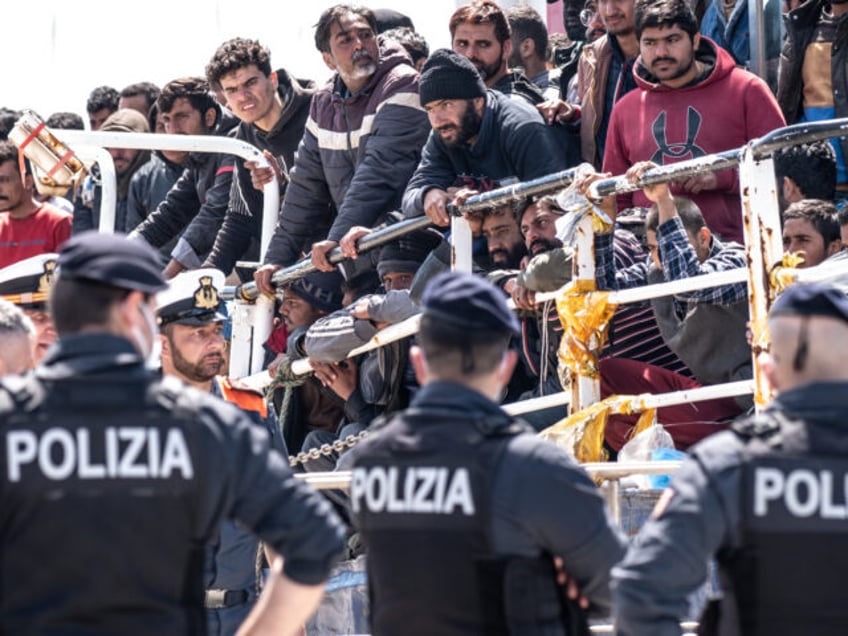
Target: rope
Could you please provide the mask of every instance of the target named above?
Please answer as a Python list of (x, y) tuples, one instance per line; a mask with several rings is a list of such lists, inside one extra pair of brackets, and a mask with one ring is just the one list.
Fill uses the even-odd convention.
[(274, 393), (279, 387), (284, 390), (282, 401), (278, 416), (278, 423), (281, 436), (284, 436), (285, 426), (294, 389), (304, 384), (308, 379), (309, 375), (298, 375), (292, 372), (292, 364), (295, 360), (290, 356), (285, 356), (282, 360), (278, 367), (275, 375), (265, 390), (265, 396), (268, 401), (272, 402)]

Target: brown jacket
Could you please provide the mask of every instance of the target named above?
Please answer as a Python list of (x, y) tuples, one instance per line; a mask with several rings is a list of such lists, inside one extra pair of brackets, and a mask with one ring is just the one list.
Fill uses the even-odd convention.
[(603, 157), (598, 156), (595, 140), (602, 119), (605, 100), (605, 90), (613, 53), (607, 34), (592, 43), (584, 46), (578, 65), (578, 96), (581, 107), (580, 135), (582, 159), (593, 164), (597, 169), (601, 169)]

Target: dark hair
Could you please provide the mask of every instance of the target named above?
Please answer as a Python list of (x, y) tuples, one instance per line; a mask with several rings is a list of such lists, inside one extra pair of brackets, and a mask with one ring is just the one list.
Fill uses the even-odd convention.
[(463, 23), (482, 24), (492, 24), (494, 28), (494, 33), (497, 40), (502, 44), (510, 39), (510, 27), (505, 15), (499, 6), (489, 0), (476, 0), (459, 8), (451, 16), (449, 26), (452, 40), (458, 25)]
[(151, 82), (138, 82), (126, 86), (120, 93), (120, 98), (127, 98), (139, 96), (144, 97), (147, 105), (146, 112), (147, 114), (158, 98), (160, 93), (160, 88), (155, 84)]
[(514, 45), (518, 45), (527, 38), (533, 39), (536, 57), (541, 60), (546, 60), (548, 52), (548, 37), (547, 28), (539, 13), (530, 6), (522, 5), (516, 5), (506, 10), (506, 16), (513, 34)]
[(84, 130), (85, 126), (84, 121), (81, 116), (76, 113), (68, 112), (57, 112), (50, 115), (45, 122), (48, 128), (71, 130)]
[(834, 149), (828, 141), (823, 140), (781, 148), (773, 156), (778, 188), (782, 186), (783, 178), (788, 177), (796, 183), (804, 198), (813, 199), (831, 200), (835, 197), (837, 173), (837, 164)]
[(0, 140), (6, 140), (18, 119), (21, 117), (22, 113), (5, 107), (0, 107)]
[(500, 217), (505, 216), (517, 221), (521, 217), (517, 215), (518, 208), (516, 203), (507, 203), (505, 204), (498, 205), (491, 207), (482, 209), (481, 214), (483, 219), (491, 217)]
[(811, 223), (815, 229), (822, 237), (826, 246), (832, 242), (841, 240), (840, 227), (834, 202), (818, 199), (806, 199), (790, 204), (782, 215), (783, 224), (787, 219), (805, 219)]
[(642, 31), (646, 28), (667, 28), (678, 26), (692, 38), (699, 30), (697, 18), (686, 0), (636, 0), (634, 12), (634, 25), (637, 38), (641, 39)]
[(207, 65), (205, 71), (207, 80), (210, 84), (219, 83), (224, 75), (254, 64), (267, 78), (271, 74), (270, 51), (255, 40), (236, 37), (227, 41), (220, 45)]
[(429, 47), (426, 41), (422, 35), (408, 27), (398, 27), (388, 30), (382, 33), (382, 38), (394, 40), (403, 46), (409, 54), (414, 64), (421, 59), (426, 59), (429, 55)]
[(559, 60), (558, 51), (563, 50), (567, 50), (571, 43), (567, 35), (560, 33), (556, 33), (548, 35), (548, 46), (546, 50), (546, 59), (552, 64), (560, 67), (563, 63)]
[[(0, 165), (10, 161), (15, 163), (17, 166), (19, 154), (17, 146), (10, 141), (6, 140), (2, 140), (0, 143)], [(24, 163), (25, 167), (25, 174), (28, 175), (32, 174), (32, 168), (29, 159), (25, 159)]]
[(515, 215), (520, 227), (522, 217), (527, 210), (534, 202), (533, 197), (528, 197), (516, 201), (513, 205)]
[(414, 24), (410, 17), (392, 9), (383, 8), (373, 10), (375, 16), (376, 32), (381, 34), (394, 29), (404, 27), (414, 31)]
[(48, 304), (55, 328), (59, 335), (76, 333), (88, 326), (106, 326), (113, 306), (123, 301), (130, 294), (129, 290), (82, 279), (71, 279), (63, 278), (60, 273), (50, 290)]
[(194, 109), (204, 115), (211, 108), (217, 111), (216, 102), (210, 90), (209, 83), (202, 77), (183, 77), (168, 82), (163, 88), (156, 103), (156, 107), (159, 113), (167, 114), (173, 107), (176, 101), (181, 98), (186, 98)]
[(459, 370), (466, 377), (477, 377), (490, 373), (500, 362), (509, 345), (511, 335), (506, 332), (500, 335), (487, 330), (482, 332), (472, 332), (454, 327), (430, 316), (422, 315), (418, 335), (418, 340), (429, 367), (438, 376), (456, 376)]
[(113, 112), (117, 110), (120, 96), (117, 90), (109, 86), (101, 86), (92, 90), (88, 98), (86, 106), (87, 113), (91, 114), (103, 109)]
[(330, 53), (330, 35), (333, 24), (340, 23), (341, 19), (349, 14), (353, 14), (365, 19), (375, 36), (378, 32), (376, 19), (372, 10), (364, 6), (345, 4), (340, 4), (329, 8), (323, 12), (315, 26), (315, 33), (314, 40), (316, 48), (323, 53)]
[[(694, 201), (685, 197), (674, 196), (673, 199), (675, 207), (685, 229), (693, 236), (697, 234), (702, 228), (707, 227), (705, 220), (700, 209)], [(644, 222), (645, 230), (656, 232), (658, 228), (658, 210), (656, 205), (653, 205), (648, 212)]]

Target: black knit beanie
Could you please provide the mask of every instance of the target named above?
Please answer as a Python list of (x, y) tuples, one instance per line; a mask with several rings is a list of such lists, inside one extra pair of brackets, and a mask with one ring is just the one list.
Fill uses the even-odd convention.
[(428, 255), (443, 239), (440, 233), (436, 230), (425, 230), (411, 233), (394, 242), (388, 244), (381, 249), (377, 266), (377, 270), (381, 280), (390, 272), (409, 273), (415, 273)]
[(297, 280), (287, 288), (315, 308), (330, 314), (342, 308), (343, 293), (341, 288), (344, 278), (340, 272), (334, 270), (329, 272), (321, 271), (314, 271)]
[(431, 54), (423, 66), (420, 77), (419, 90), (420, 102), (422, 106), (434, 101), (453, 99), (471, 99), (486, 96), (486, 87), (477, 70), (469, 60), (449, 49), (439, 49)]

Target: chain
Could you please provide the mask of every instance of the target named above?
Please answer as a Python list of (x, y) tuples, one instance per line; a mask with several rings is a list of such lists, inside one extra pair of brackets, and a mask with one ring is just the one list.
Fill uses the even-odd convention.
[(324, 444), (317, 448), (310, 449), (309, 451), (301, 452), (294, 456), (289, 456), (290, 466), (294, 467), (300, 464), (304, 464), (310, 460), (316, 460), (323, 456), (332, 456), (337, 453), (339, 454), (353, 447), (360, 441), (364, 439), (370, 433), (366, 430), (364, 430), (355, 435), (350, 435), (343, 439), (337, 439), (331, 444)]

